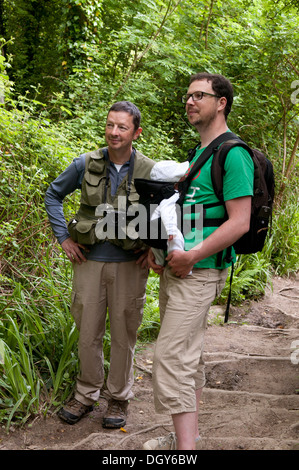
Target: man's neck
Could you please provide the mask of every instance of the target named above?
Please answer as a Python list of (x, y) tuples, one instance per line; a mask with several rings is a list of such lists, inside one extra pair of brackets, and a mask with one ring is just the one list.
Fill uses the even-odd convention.
[(108, 147), (109, 159), (115, 164), (121, 165), (125, 163), (130, 160), (132, 149), (132, 148), (129, 149), (124, 152), (123, 149), (120, 151), (112, 149)]
[(201, 148), (205, 148), (206, 147), (215, 139), (220, 135), (228, 131), (229, 130), (227, 125), (226, 122), (216, 126), (212, 126), (207, 129), (197, 129), (200, 135), (201, 141)]

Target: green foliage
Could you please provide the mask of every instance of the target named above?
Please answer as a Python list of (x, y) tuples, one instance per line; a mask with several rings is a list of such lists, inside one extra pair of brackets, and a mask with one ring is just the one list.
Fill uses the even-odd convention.
[[(49, 0), (40, 2), (19, 0), (11, 2), (3, 0), (3, 8), (5, 40), (15, 37), (6, 47), (7, 53), (13, 53), (12, 66), (9, 71), (10, 76), (17, 80), (16, 88), (24, 93), (28, 89), (32, 98), (34, 91), (31, 87), (40, 85), (41, 102), (45, 99), (48, 105), (44, 113), (62, 123), (80, 139), (95, 147), (102, 141), (104, 120), (108, 108), (115, 100), (126, 99), (133, 101), (141, 108), (143, 116), (143, 141), (138, 144), (149, 156), (185, 158), (186, 151), (199, 137), (188, 127), (180, 100), (181, 93), (185, 92), (190, 74), (202, 70), (222, 73), (231, 79), (235, 87), (236, 97), (230, 120), (230, 127), (251, 143), (267, 152), (276, 162), (278, 175), (284, 170), (284, 161), (295, 141), (298, 124), (298, 104), (291, 103), (292, 85), (298, 77), (296, 66), (298, 35), (298, 18), (294, 6), (280, 2), (273, 3), (265, 0), (230, 2), (202, 0), (195, 5), (189, 0), (146, 1), (109, 0), (105, 1)], [(279, 161), (274, 157), (281, 154), (285, 157)]]
[(87, 65), (88, 61), (85, 51), (81, 48), (81, 44), (86, 41), (92, 41), (96, 30), (101, 27), (101, 2), (90, 0), (2, 0), (1, 4), (2, 8), (2, 26), (0, 34), (8, 41), (13, 37), (13, 42), (6, 44), (5, 53), (14, 55), (10, 76), (16, 83), (17, 92), (23, 93), (32, 86), (42, 85), (42, 96), (49, 96), (49, 92), (60, 91), (63, 81), (67, 75), (68, 68), (75, 65), (78, 61)]
[(264, 250), (265, 256), (267, 256), (271, 263), (272, 268), (277, 275), (286, 276), (298, 272), (299, 266), (299, 257), (298, 253), (299, 239), (299, 213), (298, 209), (299, 205), (299, 191), (297, 187), (296, 189), (287, 192), (281, 205), (276, 208), (273, 222), (272, 233), (268, 243)]
[[(270, 260), (264, 256), (263, 252), (254, 254), (238, 256), (237, 261), (234, 267), (231, 292), (231, 300), (232, 304), (241, 304), (246, 299), (259, 299), (265, 292), (266, 287), (270, 284), (272, 275), (271, 265)], [(225, 302), (227, 298), (230, 287), (230, 279), (231, 267), (230, 269), (226, 284), (218, 300)]]
[[(2, 355), (2, 378), (0, 384), (0, 415), (8, 416), (7, 420), (8, 427), (12, 419), (26, 421), (30, 416), (44, 412), (57, 400), (65, 400), (72, 391), (74, 378), (78, 370), (78, 361), (76, 351), (78, 332), (69, 313), (71, 273), (70, 268), (62, 257), (48, 248), (43, 260), (40, 264), (35, 260), (20, 265), (20, 271), (24, 274), (19, 283), (15, 277), (1, 276), (1, 286), (2, 294), (0, 304), (1, 315), (0, 326), (0, 340), (5, 352)], [(35, 274), (32, 268), (38, 269), (40, 275)], [(22, 400), (18, 402), (21, 396)]]
[(156, 339), (160, 328), (159, 303), (158, 299), (159, 291), (159, 276), (154, 273), (155, 272), (150, 271), (147, 285), (146, 298), (146, 303), (144, 308), (143, 319), (142, 323), (138, 331), (138, 343), (143, 343), (152, 341)]
[[(0, 126), (2, 130), (0, 138), (1, 173), (0, 204), (1, 235), (0, 246), (1, 252), (5, 259), (4, 265), (20, 265), (30, 255), (33, 259), (43, 252), (48, 244), (47, 223), (43, 201), (45, 191), (50, 182), (71, 160), (75, 155), (70, 147), (66, 135), (61, 133), (57, 136), (57, 128), (51, 127), (48, 121), (30, 118), (28, 114), (26, 97), (19, 97), (18, 103), (22, 106), (23, 110), (14, 109), (9, 111), (4, 109), (0, 109)], [(18, 251), (10, 249), (17, 247)]]

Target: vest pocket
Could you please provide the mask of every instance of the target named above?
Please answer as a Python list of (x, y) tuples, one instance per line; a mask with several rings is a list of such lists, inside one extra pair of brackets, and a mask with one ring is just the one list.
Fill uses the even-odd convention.
[(132, 203), (137, 203), (139, 201), (140, 197), (134, 185), (132, 185), (131, 190), (128, 196), (128, 200)]
[(86, 172), (84, 176), (82, 187), (82, 202), (90, 206), (95, 206), (99, 205), (103, 202), (104, 194), (104, 190), (106, 178), (101, 175), (94, 174)]
[(96, 222), (93, 220), (86, 220), (78, 221), (74, 219), (69, 222), (68, 226), (68, 230), (72, 240), (78, 243), (85, 245), (92, 245), (96, 243), (97, 239), (96, 240), (95, 230)]

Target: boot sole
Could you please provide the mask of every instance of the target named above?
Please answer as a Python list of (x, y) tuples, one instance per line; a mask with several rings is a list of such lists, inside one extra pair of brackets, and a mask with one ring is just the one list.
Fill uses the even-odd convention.
[(65, 422), (69, 424), (74, 424), (78, 422), (82, 417), (83, 416), (77, 417), (72, 418), (71, 416), (67, 416), (61, 413), (57, 415), (59, 416), (58, 417)]
[(73, 424), (75, 424), (82, 419), (85, 415), (93, 410), (93, 407), (91, 407), (90, 410), (86, 411), (87, 412), (79, 416), (72, 415), (72, 414), (64, 410), (62, 410), (58, 413), (58, 417), (65, 422), (72, 425)]
[(109, 421), (103, 420), (102, 425), (103, 428), (108, 428), (115, 429), (120, 428), (126, 425), (126, 421), (125, 420), (119, 423), (114, 423), (111, 421)]

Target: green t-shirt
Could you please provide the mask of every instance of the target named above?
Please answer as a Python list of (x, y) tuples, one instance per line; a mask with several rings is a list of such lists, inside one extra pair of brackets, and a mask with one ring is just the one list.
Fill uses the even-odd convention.
[[(224, 201), (246, 196), (253, 196), (253, 181), (254, 165), (251, 157), (247, 151), (241, 147), (235, 147), (228, 152), (224, 167), (223, 188)], [(184, 209), (190, 213), (190, 206), (188, 211), (188, 206), (196, 204), (209, 204), (219, 202), (214, 192), (211, 177), (211, 171), (212, 157), (208, 160), (194, 177), (188, 189), (184, 202)], [(193, 229), (185, 235), (185, 250), (187, 251), (209, 236), (218, 227), (203, 227), (203, 229)], [(222, 258), (222, 265), (217, 267), (217, 254), (211, 256), (198, 262), (194, 267), (203, 268), (218, 268), (222, 269), (229, 266), (232, 263), (228, 263), (224, 260), (226, 253), (225, 249)], [(224, 216), (225, 212), (223, 205), (218, 206), (206, 209), (206, 218), (220, 218)], [(193, 160), (189, 163), (191, 167), (205, 149), (198, 149)], [(232, 250), (232, 255), (234, 260), (236, 259), (234, 250)], [(187, 215), (185, 218), (192, 217)]]

